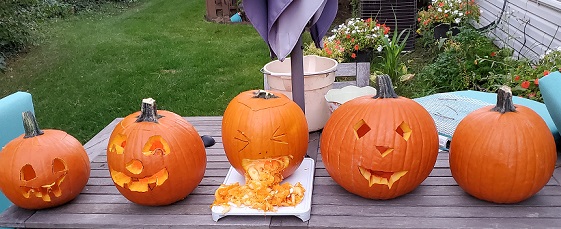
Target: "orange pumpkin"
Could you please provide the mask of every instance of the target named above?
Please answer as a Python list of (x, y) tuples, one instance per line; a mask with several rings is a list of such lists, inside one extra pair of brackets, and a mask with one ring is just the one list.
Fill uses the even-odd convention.
[(157, 111), (154, 99), (143, 99), (141, 113), (126, 116), (114, 130), (109, 140), (107, 151), (107, 161), (111, 177), (120, 193), (132, 202), (143, 205), (167, 205), (185, 198), (196, 188), (203, 178), (206, 167), (206, 152), (202, 141), (196, 129), (188, 122), (177, 114), (163, 110)]
[(273, 94), (266, 91), (243, 91), (231, 101), (224, 112), (222, 126), (222, 137), (225, 153), (232, 166), (241, 174), (245, 174), (244, 163), (251, 160), (270, 158), (283, 158), (289, 162), (281, 175), (286, 178), (296, 170), (303, 160), (306, 154), (308, 143), (308, 129), (305, 115), (298, 105), (281, 93)]
[(462, 189), (479, 199), (497, 203), (515, 203), (527, 199), (543, 188), (552, 176), (557, 158), (556, 148), (553, 136), (544, 120), (535, 112), (529, 108), (519, 105), (513, 106), (511, 89), (504, 86), (497, 92), (497, 105), (484, 107), (470, 113), (459, 123), (454, 133), (450, 147), (449, 161), (452, 175)]
[(85, 186), (89, 178), (90, 172), (90, 164), (88, 156), (81, 143), (73, 137), (61, 130), (40, 130), (32, 113), (28, 111), (23, 113), (23, 117), (25, 133), (7, 144), (0, 153), (0, 187), (8, 199), (19, 207), (29, 209), (41, 209), (58, 206), (66, 203), (75, 198)]
[(429, 113), (420, 105), (414, 101), (404, 97), (400, 97), (395, 93), (389, 75), (377, 76), (378, 93), (375, 97), (367, 96), (359, 97), (345, 103), (335, 110), (326, 124), (322, 133), (320, 145), (322, 159), (326, 169), (334, 181), (350, 192), (366, 198), (375, 199), (391, 199), (405, 194), (413, 190), (428, 177), (436, 162), (438, 151), (438, 137), (435, 124)]

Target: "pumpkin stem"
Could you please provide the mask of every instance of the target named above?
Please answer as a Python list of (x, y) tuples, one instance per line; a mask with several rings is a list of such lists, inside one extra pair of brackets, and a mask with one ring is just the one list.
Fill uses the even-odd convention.
[(22, 113), (23, 122), (25, 133), (24, 138), (30, 138), (38, 136), (44, 134), (44, 132), (39, 128), (38, 124), (34, 115), (31, 111), (27, 111)]
[(378, 75), (376, 78), (377, 85), (376, 90), (377, 88), (377, 94), (373, 97), (374, 99), (381, 98), (398, 98), (398, 96), (395, 91), (393, 87), (393, 85), (390, 76), (386, 74), (382, 75)]
[(274, 95), (274, 94), (264, 90), (258, 90), (254, 92), (254, 98), (261, 98), (266, 99), (275, 98), (279, 98), (278, 96)]
[(157, 114), (157, 110), (155, 100), (151, 98), (142, 99), (141, 112), (140, 116), (137, 118), (136, 122), (151, 122), (158, 123), (158, 119), (162, 117), (164, 116), (162, 116)]
[(512, 100), (512, 93), (511, 88), (505, 85), (503, 85), (498, 89), (497, 94), (497, 103), (495, 107), (490, 110), (495, 111), (502, 113), (503, 114), (507, 112), (516, 112), (516, 109)]

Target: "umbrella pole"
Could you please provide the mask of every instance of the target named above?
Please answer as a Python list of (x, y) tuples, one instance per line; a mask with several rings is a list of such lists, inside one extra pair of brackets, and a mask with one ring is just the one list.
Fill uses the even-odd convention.
[(291, 57), (291, 73), (292, 93), (292, 97), (294, 102), (299, 105), (301, 109), (305, 112), (304, 84), (303, 56), (302, 36), (300, 36), (296, 44), (292, 50), (290, 55)]

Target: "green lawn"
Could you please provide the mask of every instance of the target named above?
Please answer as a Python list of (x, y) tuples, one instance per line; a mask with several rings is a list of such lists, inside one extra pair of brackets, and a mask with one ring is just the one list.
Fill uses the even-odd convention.
[(151, 97), (157, 100), (159, 108), (171, 111), (183, 116), (202, 116), (221, 115), (229, 101), (240, 92), (262, 87), (262, 75), (259, 70), (270, 60), (267, 46), (251, 25), (231, 24), (218, 24), (205, 21), (205, 2), (198, 0), (144, 0), (136, 6), (119, 13), (105, 14), (84, 14), (46, 25), (44, 41), (9, 64), (9, 71), (0, 74), (0, 97), (19, 91), (29, 91), (33, 96), (35, 110), (41, 129), (61, 129), (74, 136), (84, 143), (116, 117), (122, 117), (140, 109), (141, 98)]

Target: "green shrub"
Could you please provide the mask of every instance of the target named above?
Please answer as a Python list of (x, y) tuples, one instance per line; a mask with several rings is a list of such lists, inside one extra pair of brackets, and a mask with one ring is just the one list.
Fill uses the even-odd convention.
[(18, 50), (32, 41), (32, 32), (36, 29), (37, 21), (34, 8), (37, 4), (37, 0), (5, 0), (0, 6), (0, 52), (4, 53)]
[(479, 32), (474, 29), (464, 27), (459, 34), (447, 39), (443, 44), (444, 51), (439, 54), (434, 62), (424, 67), (414, 80), (416, 86), (432, 88), (432, 90), (428, 90), (421, 88), (418, 90), (425, 91), (429, 91), (435, 93), (462, 90), (495, 91), (501, 85), (505, 84), (508, 80), (503, 74), (507, 71), (506, 67), (496, 61), (479, 61), (483, 58), (494, 58), (498, 59), (508, 55), (507, 51), (498, 50), (491, 40)]

